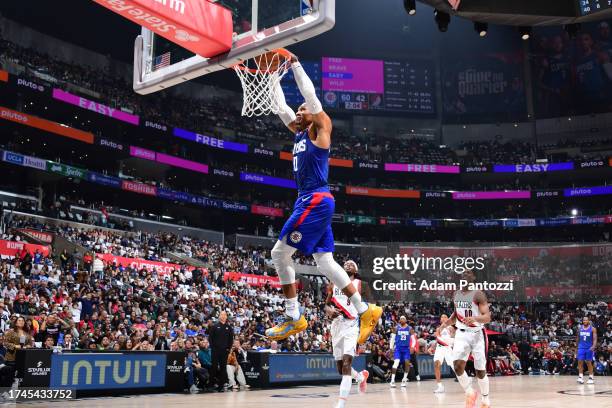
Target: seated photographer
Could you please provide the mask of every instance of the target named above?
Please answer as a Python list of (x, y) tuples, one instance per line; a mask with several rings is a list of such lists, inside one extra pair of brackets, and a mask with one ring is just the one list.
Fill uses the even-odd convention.
[[(245, 358), (246, 352), (242, 348), (239, 341), (235, 340), (232, 348), (228, 357), (226, 368), (229, 381), (229, 385), (232, 389), (237, 390), (241, 387), (248, 388), (250, 387), (246, 384), (246, 380), (242, 369), (239, 363), (239, 358)], [(236, 384), (236, 379), (238, 380), (238, 384)]]

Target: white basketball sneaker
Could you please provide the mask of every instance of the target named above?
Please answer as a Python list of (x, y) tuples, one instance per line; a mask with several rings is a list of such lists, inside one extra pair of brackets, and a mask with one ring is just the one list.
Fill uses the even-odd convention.
[(591, 377), (589, 377), (588, 381), (587, 379), (587, 384), (591, 385), (594, 384), (594, 379)]
[(389, 384), (391, 388), (395, 388), (395, 386), (396, 388), (395, 381), (391, 381), (393, 382), (389, 382), (391, 383)]
[(407, 386), (407, 382), (406, 380), (402, 380), (401, 385), (401, 387), (405, 387)]
[(434, 389), (434, 393), (444, 393), (445, 391), (444, 387), (442, 383), (438, 383), (436, 388)]
[(579, 376), (577, 380), (578, 383), (583, 384), (584, 384), (584, 378), (581, 376)]

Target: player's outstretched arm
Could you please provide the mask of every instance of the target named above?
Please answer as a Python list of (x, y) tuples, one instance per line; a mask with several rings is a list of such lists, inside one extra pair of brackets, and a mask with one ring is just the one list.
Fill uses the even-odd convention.
[(322, 105), (316, 94), (314, 85), (308, 76), (295, 55), (291, 53), (292, 70), (298, 87), (305, 100), (306, 105), (313, 118), (313, 123), (317, 131), (317, 138), (313, 143), (318, 147), (325, 149), (329, 149), (331, 145), (332, 122), (328, 115), (323, 110)]
[(296, 115), (294, 111), (287, 105), (283, 90), (279, 82), (277, 82), (274, 88), (275, 95), (279, 105), (279, 111), (278, 116), (287, 127), (292, 133), (296, 133), (297, 129), (295, 123)]

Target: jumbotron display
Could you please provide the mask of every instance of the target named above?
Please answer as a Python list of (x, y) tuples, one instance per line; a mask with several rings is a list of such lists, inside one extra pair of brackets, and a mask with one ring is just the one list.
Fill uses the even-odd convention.
[[(434, 70), (431, 61), (389, 61), (328, 57), (323, 57), (320, 62), (301, 62), (313, 82), (325, 107), (331, 109), (366, 112), (401, 112), (421, 114), (435, 114), (434, 98), (435, 92), (433, 77)], [(296, 104), (301, 102), (299, 91), (289, 72), (282, 84), (288, 104)]]
[(601, 11), (612, 8), (612, 0), (578, 0), (579, 7), (581, 16), (585, 16)]

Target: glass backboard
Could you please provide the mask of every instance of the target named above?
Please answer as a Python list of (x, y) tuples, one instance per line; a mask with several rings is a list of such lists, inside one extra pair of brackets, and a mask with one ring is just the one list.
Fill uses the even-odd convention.
[(144, 28), (135, 43), (134, 72), (134, 90), (141, 94), (153, 93), (209, 73), (228, 68), (245, 59), (252, 58), (265, 52), (300, 42), (330, 30), (335, 24), (335, 0), (219, 0), (214, 2), (222, 5), (230, 10), (233, 16), (234, 34), (232, 49), (227, 53), (211, 58), (200, 57)]

